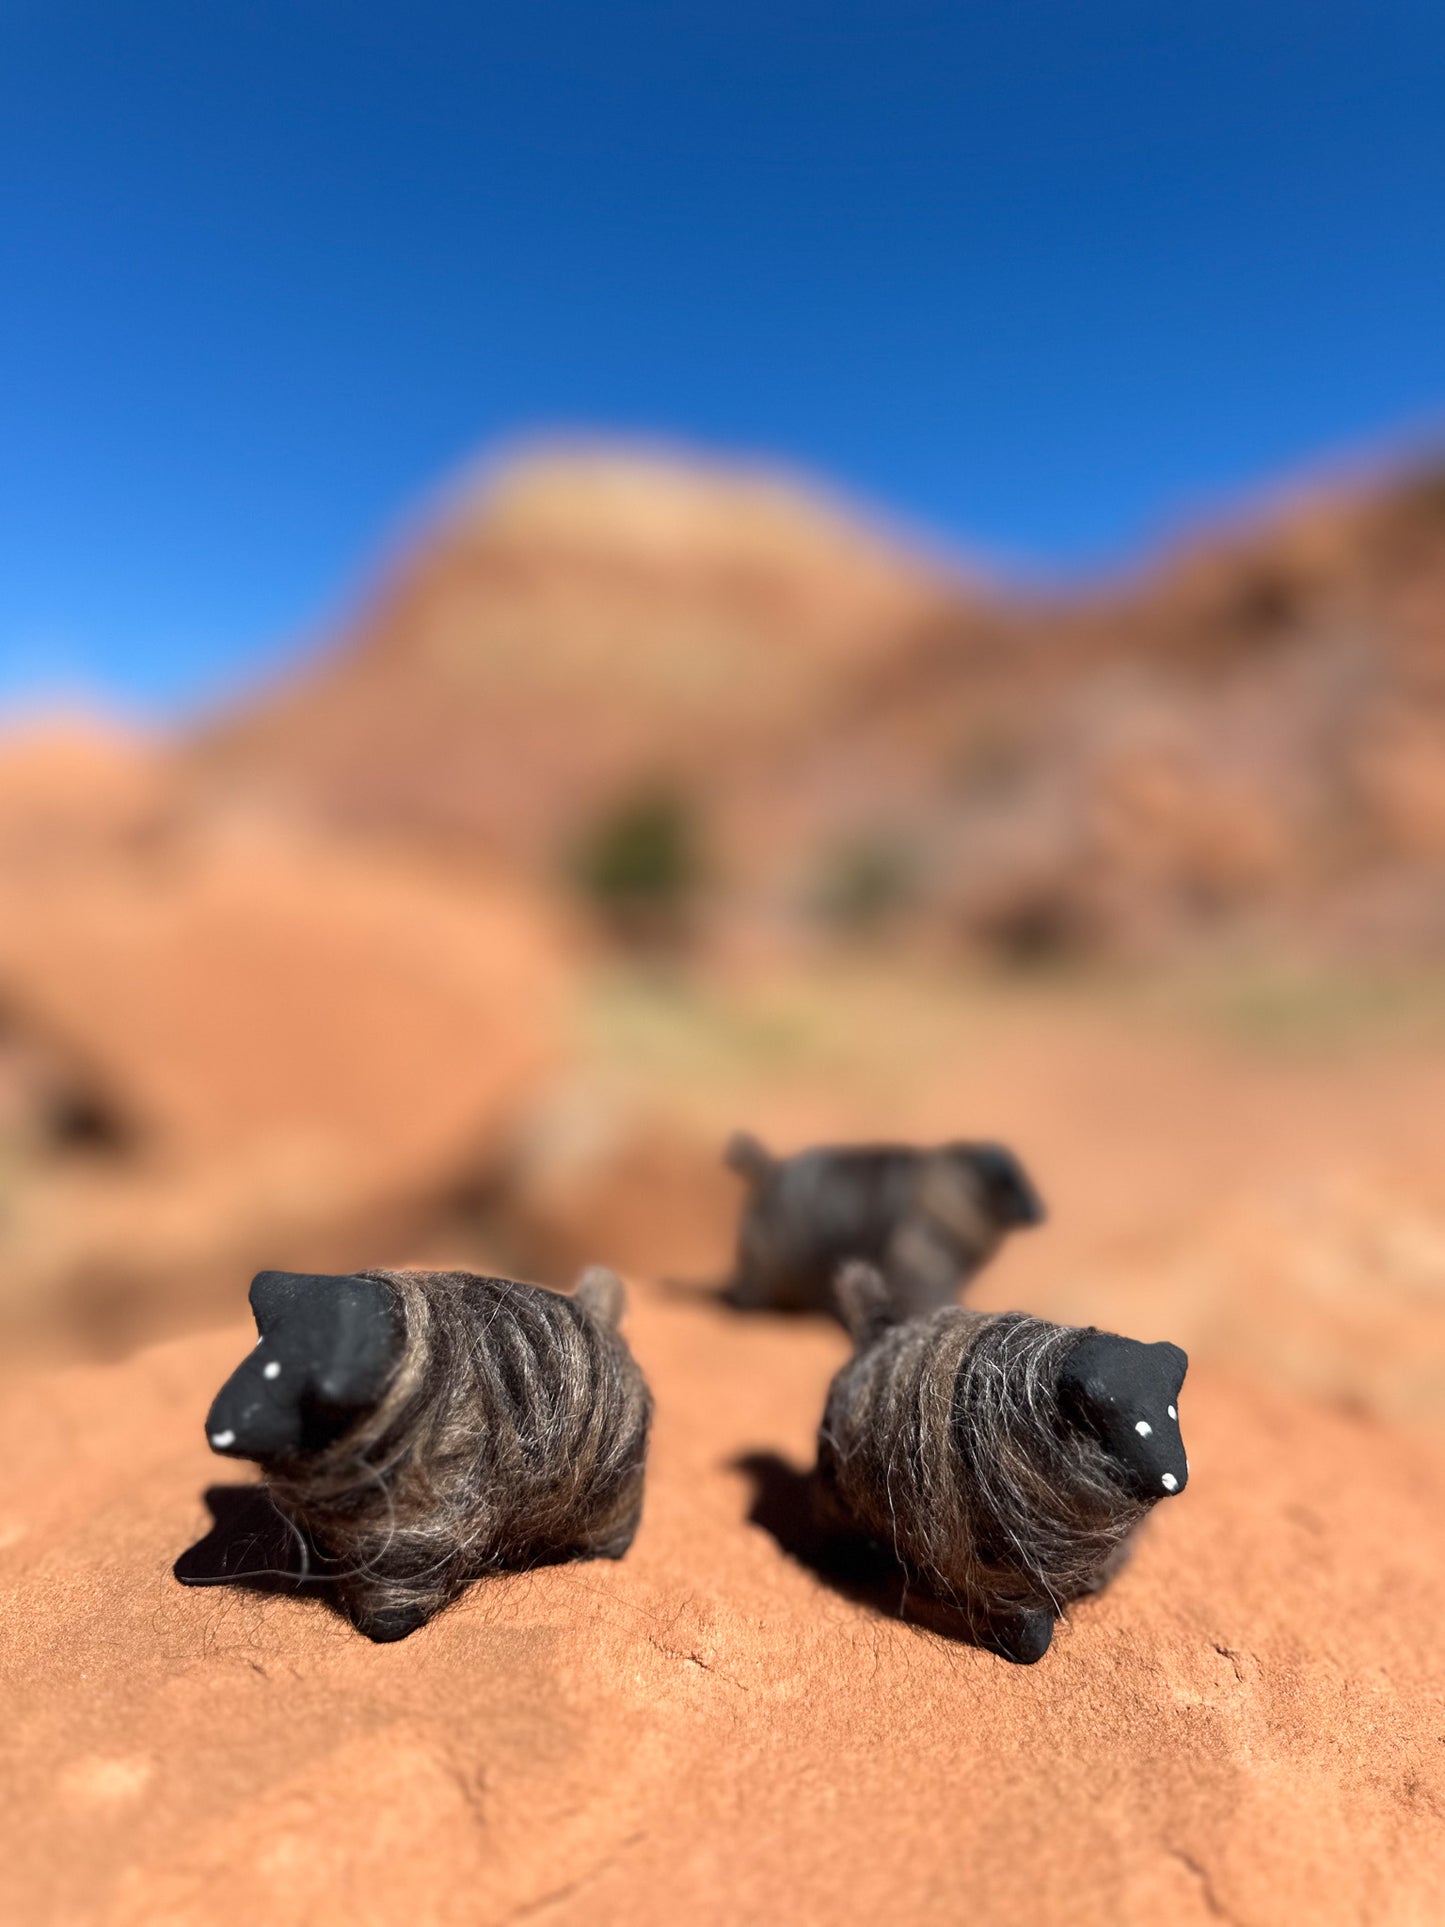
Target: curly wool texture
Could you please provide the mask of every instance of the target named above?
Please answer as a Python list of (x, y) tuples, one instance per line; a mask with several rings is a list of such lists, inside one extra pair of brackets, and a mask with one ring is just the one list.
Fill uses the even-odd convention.
[(371, 1272), (397, 1293), (406, 1332), (394, 1376), (376, 1409), (316, 1456), (268, 1468), (267, 1488), (274, 1503), (335, 1568), (335, 1586), (357, 1626), (384, 1638), (421, 1624), (484, 1574), (575, 1556), (621, 1556), (638, 1525), (652, 1400), (639, 1368), (614, 1326), (621, 1299), (584, 1284), (573, 1299), (534, 1286), (461, 1272)]
[(1129, 1536), (1150, 1509), (1120, 1485), (1101, 1443), (1067, 1421), (1058, 1394), (1060, 1368), (1083, 1333), (1026, 1316), (949, 1309), (882, 1330), (832, 1381), (820, 1433), (818, 1471), (826, 1502), (845, 1524), (888, 1548), (921, 1586), (980, 1626), (1023, 1611), (1059, 1613), (1069, 1602), (1099, 1589), (1124, 1560)]

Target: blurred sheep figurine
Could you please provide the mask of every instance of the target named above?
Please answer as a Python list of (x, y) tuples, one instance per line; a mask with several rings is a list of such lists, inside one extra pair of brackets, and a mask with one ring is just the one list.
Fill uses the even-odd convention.
[(856, 1349), (830, 1386), (819, 1436), (819, 1506), (829, 1525), (873, 1542), (891, 1554), (922, 1591), (962, 1614), (977, 1642), (1018, 1663), (1033, 1663), (1048, 1650), (1056, 1620), (1071, 1601), (1101, 1590), (1126, 1559), (1131, 1536), (1158, 1500), (1183, 1490), (1189, 1474), (1176, 1411), (1188, 1360), (1180, 1348), (1049, 1323), (1020, 1313), (985, 1314), (952, 1307), (909, 1320), (875, 1268), (852, 1263), (838, 1277), (838, 1300)]
[(833, 1284), (840, 1262), (863, 1259), (882, 1270), (904, 1315), (928, 1312), (950, 1302), (991, 1258), (1009, 1232), (1041, 1223), (1045, 1214), (1039, 1195), (1015, 1155), (1000, 1144), (955, 1142), (931, 1150), (898, 1145), (816, 1147), (787, 1158), (774, 1158), (755, 1138), (739, 1132), (729, 1143), (724, 1160), (749, 1186), (739, 1230), (735, 1273), (724, 1295), (738, 1309), (836, 1311)]
[(615, 1275), (598, 1267), (585, 1273), (571, 1298), (528, 1284), (458, 1272), (369, 1272), (337, 1277), (262, 1272), (250, 1288), (259, 1343), (216, 1395), (206, 1426), (216, 1452), (259, 1462), (272, 1504), (323, 1560), (340, 1602), (358, 1629), (376, 1641), (399, 1640), (418, 1628), (484, 1574), (572, 1557), (622, 1557), (639, 1523), (651, 1406), (649, 1390), (618, 1327), (625, 1295)]

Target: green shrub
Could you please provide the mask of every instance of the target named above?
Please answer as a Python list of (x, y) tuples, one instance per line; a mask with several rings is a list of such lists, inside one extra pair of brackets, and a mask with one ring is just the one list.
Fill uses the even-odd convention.
[(605, 924), (625, 939), (674, 938), (684, 932), (702, 880), (703, 870), (695, 813), (688, 799), (672, 789), (653, 787), (625, 798), (578, 840), (570, 868), (575, 887)]

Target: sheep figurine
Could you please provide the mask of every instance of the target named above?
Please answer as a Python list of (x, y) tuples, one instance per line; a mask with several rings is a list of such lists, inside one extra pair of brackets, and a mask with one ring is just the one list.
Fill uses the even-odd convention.
[(739, 1228), (735, 1272), (723, 1295), (735, 1308), (835, 1312), (834, 1279), (840, 1264), (849, 1259), (867, 1260), (884, 1272), (901, 1310), (911, 1316), (949, 1303), (991, 1258), (1009, 1232), (1042, 1223), (1045, 1207), (1015, 1154), (999, 1144), (960, 1141), (929, 1149), (898, 1145), (821, 1146), (779, 1159), (748, 1134), (739, 1133), (730, 1140), (724, 1160), (749, 1186)]
[(640, 1514), (652, 1397), (618, 1326), (625, 1294), (614, 1274), (596, 1267), (584, 1273), (571, 1298), (528, 1284), (456, 1271), (373, 1271), (338, 1277), (263, 1271), (250, 1287), (259, 1343), (220, 1389), (206, 1422), (210, 1444), (217, 1453), (260, 1463), (266, 1495), (318, 1559), (339, 1603), (358, 1629), (377, 1642), (407, 1637), (486, 1573), (576, 1557), (621, 1558), (633, 1540)]
[(856, 1350), (831, 1383), (819, 1435), (816, 1481), (821, 1514), (829, 1528), (870, 1541), (897, 1560), (911, 1584), (960, 1615), (977, 1643), (1019, 1663), (1033, 1663), (1048, 1650), (1055, 1624), (1070, 1602), (1101, 1590), (1126, 1559), (1131, 1537), (1158, 1500), (1183, 1491), (1189, 1472), (1178, 1421), (1178, 1400), (1188, 1361), (1181, 1348), (1049, 1323), (1020, 1313), (986, 1314), (955, 1307), (908, 1319), (878, 1270), (855, 1262), (840, 1272), (837, 1298)]

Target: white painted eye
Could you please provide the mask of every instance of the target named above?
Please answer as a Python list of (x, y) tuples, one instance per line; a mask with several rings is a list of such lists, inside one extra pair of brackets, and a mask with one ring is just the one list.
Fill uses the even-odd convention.
[(1176, 1476), (1167, 1472), (1162, 1475), (1162, 1484), (1167, 1491), (1173, 1492), (1177, 1487), (1178, 1482)]
[(270, 1361), (263, 1368), (263, 1377), (268, 1380), (273, 1380), (279, 1377), (282, 1369), (280, 1362)]
[(1175, 1405), (1171, 1404), (1168, 1407), (1168, 1415), (1171, 1420), (1177, 1420), (1177, 1411)]
[(1147, 1437), (1152, 1435), (1152, 1428), (1148, 1421), (1142, 1419), (1137, 1421), (1134, 1429), (1142, 1437)]
[(234, 1444), (236, 1436), (234, 1430), (228, 1429), (209, 1436), (210, 1442), (216, 1449), (225, 1449)]

